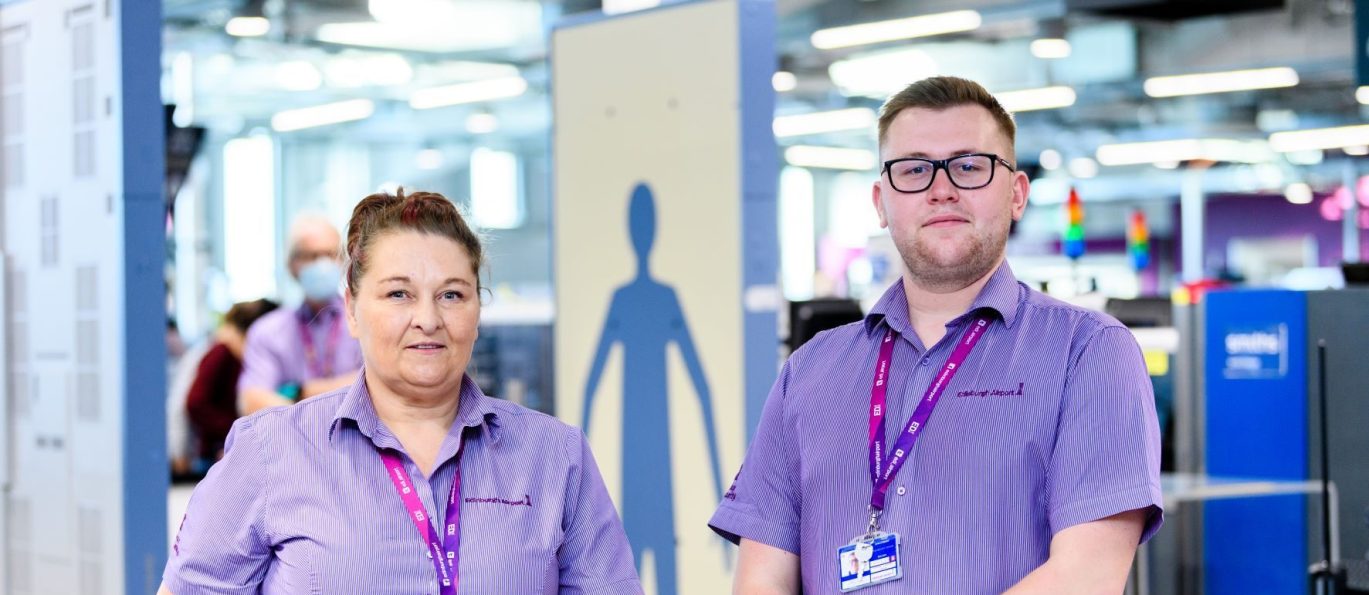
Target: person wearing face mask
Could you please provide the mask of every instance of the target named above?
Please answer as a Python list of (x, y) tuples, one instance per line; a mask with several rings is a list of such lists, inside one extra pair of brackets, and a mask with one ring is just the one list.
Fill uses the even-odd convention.
[(287, 266), (290, 273), (299, 283), (305, 298), (297, 308), (280, 308), (260, 318), (248, 331), (243, 357), (243, 368), (238, 384), (238, 406), (245, 416), (264, 408), (285, 405), (350, 384), (361, 364), (359, 344), (346, 333), (340, 291), (341, 271), (340, 236), (335, 227), (322, 216), (304, 215), (296, 218), (291, 226)]

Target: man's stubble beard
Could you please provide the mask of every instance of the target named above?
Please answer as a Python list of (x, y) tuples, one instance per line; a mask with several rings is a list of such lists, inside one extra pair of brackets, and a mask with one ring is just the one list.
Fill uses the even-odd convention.
[(959, 262), (945, 263), (937, 262), (943, 258), (933, 247), (925, 244), (926, 238), (896, 241), (896, 246), (912, 281), (922, 288), (940, 293), (960, 290), (972, 284), (991, 272), (997, 265), (1005, 252), (1009, 223), (998, 230), (989, 230), (990, 233), (973, 235), (969, 240), (968, 252)]

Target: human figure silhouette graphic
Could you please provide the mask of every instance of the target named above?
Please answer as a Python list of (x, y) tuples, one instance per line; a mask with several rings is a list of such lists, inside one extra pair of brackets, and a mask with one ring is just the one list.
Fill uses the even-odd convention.
[(632, 191), (628, 212), (629, 232), (637, 260), (636, 278), (615, 289), (585, 388), (582, 426), (588, 434), (592, 403), (609, 353), (615, 342), (623, 345), (622, 466), (623, 473), (622, 519), (640, 574), (644, 550), (653, 551), (658, 595), (675, 595), (677, 590), (673, 495), (667, 377), (667, 347), (672, 341), (677, 345), (699, 398), (717, 495), (722, 493), (721, 472), (709, 386), (674, 288), (652, 278), (649, 258), (656, 231), (656, 210), (652, 190), (644, 183), (638, 183)]

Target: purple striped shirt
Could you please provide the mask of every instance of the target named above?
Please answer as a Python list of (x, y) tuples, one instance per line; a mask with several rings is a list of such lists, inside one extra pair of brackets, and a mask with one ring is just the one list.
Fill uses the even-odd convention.
[[(230, 435), (225, 455), (193, 493), (163, 576), (166, 586), (176, 595), (244, 593), (365, 593), (369, 595), (439, 593), (434, 568), (379, 455), (378, 448), (405, 450), (376, 414), (362, 374), (351, 387), (309, 399), (289, 408), (270, 408), (236, 422)], [(487, 396), (467, 377), (463, 384), (457, 418), (442, 445), (432, 477), (426, 479), (406, 453), (401, 456), (426, 511), (438, 528), (444, 524), (445, 500), (453, 480), (459, 439), (464, 430), (466, 448), (460, 460), (461, 488), (459, 573), (461, 594), (553, 593), (641, 594), (627, 538), (582, 433), (552, 417)]]
[[(362, 360), (358, 342), (349, 335), (343, 315), (342, 301), (339, 296), (316, 314), (303, 304), (296, 308), (279, 308), (261, 317), (248, 330), (243, 357), (243, 369), (238, 381), (238, 390), (254, 388), (277, 391), (284, 385), (291, 383), (301, 385), (307, 381), (354, 371), (360, 368)], [(309, 330), (317, 361), (311, 366), (301, 331), (301, 323)]]
[(965, 314), (948, 323), (945, 338), (926, 350), (911, 328), (903, 286), (896, 282), (863, 320), (818, 335), (788, 359), (766, 403), (757, 432), (731, 490), (710, 521), (711, 528), (735, 542), (743, 536), (799, 555), (805, 593), (838, 592), (838, 548), (866, 530), (872, 486), (868, 468), (868, 431), (870, 392), (879, 345), (886, 327), (898, 332), (888, 386), (887, 440), (894, 441), (976, 311), (989, 310), (997, 316), (950, 384), (890, 489), (880, 526), (902, 536), (903, 579), (863, 589), (861, 594), (923, 593), (1000, 594), (1047, 560), (1052, 535), (1068, 527), (1136, 509), (1149, 509), (1142, 540), (1150, 539), (1162, 522), (1159, 475), (1160, 443), (1152, 390), (1140, 350), (1130, 332), (1111, 317), (1056, 301), (1017, 282), (1006, 262), (995, 272)]

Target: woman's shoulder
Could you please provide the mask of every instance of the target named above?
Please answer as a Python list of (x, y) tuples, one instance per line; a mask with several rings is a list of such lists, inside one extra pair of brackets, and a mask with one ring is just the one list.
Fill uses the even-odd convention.
[(519, 444), (540, 444), (559, 443), (569, 451), (573, 448), (578, 448), (578, 443), (584, 439), (583, 431), (554, 416), (506, 400), (485, 396), (489, 410), (495, 414), (497, 427), (502, 434), (501, 440), (510, 439)]

